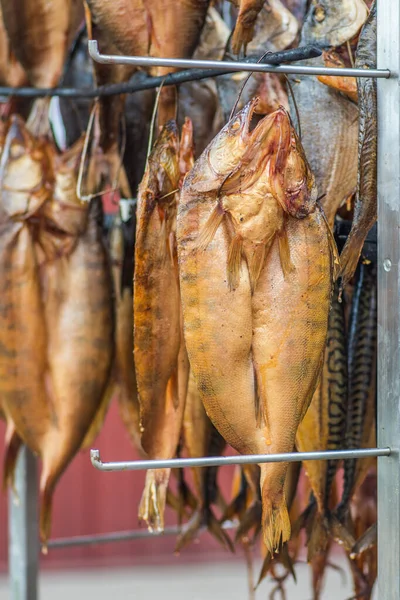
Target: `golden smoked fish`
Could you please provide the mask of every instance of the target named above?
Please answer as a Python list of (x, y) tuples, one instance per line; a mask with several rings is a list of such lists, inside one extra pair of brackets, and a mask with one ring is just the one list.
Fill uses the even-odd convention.
[(17, 455), (21, 439), (35, 454), (40, 455), (47, 442), (48, 434), (54, 421), (54, 413), (47, 397), (46, 380), (47, 359), (46, 355), (47, 341), (40, 286), (38, 265), (34, 248), (34, 238), (28, 220), (49, 198), (51, 186), (51, 164), (42, 144), (29, 135), (22, 120), (13, 116), (4, 143), (0, 166), (0, 181), (2, 189), (0, 208), (0, 285), (1, 289), (0, 332), (0, 394), (7, 423), (7, 432), (3, 476), (4, 484), (12, 484)]
[[(359, 114), (358, 165), (358, 173), (357, 190), (352, 227), (341, 254), (341, 275), (344, 286), (350, 281), (356, 270), (366, 236), (377, 219), (377, 85), (374, 78), (357, 78)], [(374, 2), (367, 20), (360, 34), (355, 64), (356, 68), (376, 68), (376, 3)]]
[(24, 85), (26, 82), (27, 78), (23, 68), (14, 55), (10, 48), (10, 42), (4, 24), (1, 8), (0, 6), (0, 81), (1, 85), (13, 87), (18, 87)]
[[(87, 0), (93, 19), (99, 27), (122, 54), (157, 57), (190, 58), (198, 42), (210, 0), (116, 0), (111, 3), (107, 0)], [(170, 119), (176, 118), (177, 100), (175, 87), (166, 87), (161, 90), (158, 118), (159, 125), (163, 125)], [(165, 67), (155, 67), (149, 69), (150, 74), (158, 76), (165, 75), (175, 69)]]
[[(345, 329), (344, 306), (338, 299), (339, 288), (336, 284), (332, 299), (332, 304), (329, 316), (328, 332), (324, 360), (324, 364), (320, 379), (309, 408), (297, 431), (296, 444), (299, 451), (306, 452), (324, 450), (336, 450), (342, 448), (346, 422), (347, 392), (347, 343)], [(330, 536), (329, 507), (333, 481), (337, 465), (336, 461), (305, 461), (304, 466), (311, 485), (314, 500), (306, 511), (307, 515), (305, 524), (308, 535), (308, 561), (312, 561), (316, 555), (326, 553)]]
[[(109, 385), (114, 353), (114, 314), (111, 273), (102, 230), (103, 215), (101, 201), (97, 199), (82, 207), (76, 196), (76, 179), (81, 147), (79, 143), (55, 161), (55, 185), (51, 204), (43, 211), (45, 231), (39, 232), (38, 239), (42, 246), (43, 255), (40, 267), (40, 274), (47, 340), (47, 363), (48, 367), (47, 390), (54, 413), (54, 423), (41, 453), (43, 462), (41, 481), (41, 510), (40, 531), (42, 539), (46, 540), (50, 531), (51, 503), (55, 485), (72, 458), (85, 443), (85, 437), (93, 438), (101, 426), (109, 400)], [(50, 244), (48, 236), (55, 238), (56, 253), (49, 252)], [(63, 244), (58, 245), (58, 236)]]
[[(225, 126), (197, 161), (184, 182), (178, 213), (178, 250), (186, 342), (191, 366), (208, 416), (225, 440), (241, 454), (292, 452), (297, 428), (311, 400), (319, 374), (326, 335), (333, 271), (333, 261), (330, 238), (321, 214), (315, 210), (314, 187), (303, 156), (298, 150), (286, 113), (281, 110), (264, 118), (252, 132), (249, 128), (255, 104), (253, 100)], [(272, 554), (290, 537), (290, 524), (283, 490), (288, 464), (261, 465), (262, 523), (266, 546)]]
[[(179, 440), (188, 385), (189, 367), (185, 345), (183, 339), (176, 243), (176, 223), (177, 201), (182, 166), (188, 159), (184, 151), (180, 153), (178, 130), (175, 121), (169, 121), (163, 128), (151, 152), (143, 179), (139, 187), (135, 252), (134, 297), (134, 351), (140, 410), (141, 443), (144, 450), (151, 459), (171, 458), (175, 456)], [(164, 511), (170, 468), (147, 471), (145, 488), (139, 510), (139, 516), (147, 522), (150, 529), (163, 530)], [(187, 128), (183, 131), (182, 148), (187, 151)]]

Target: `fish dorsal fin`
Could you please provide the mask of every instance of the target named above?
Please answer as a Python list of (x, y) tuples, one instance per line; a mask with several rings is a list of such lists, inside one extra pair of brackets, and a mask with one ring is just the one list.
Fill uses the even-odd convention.
[(329, 246), (331, 254), (332, 266), (333, 270), (332, 277), (333, 278), (332, 283), (335, 283), (338, 277), (341, 270), (341, 267), (339, 254), (334, 236), (323, 209), (321, 205), (318, 202), (317, 206), (317, 210), (319, 210), (320, 214), (325, 225), (328, 236)]

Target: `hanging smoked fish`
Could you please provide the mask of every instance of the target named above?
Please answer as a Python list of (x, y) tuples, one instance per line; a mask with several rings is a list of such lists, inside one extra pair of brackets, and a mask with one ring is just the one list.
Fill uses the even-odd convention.
[[(375, 79), (363, 77), (357, 79), (359, 114), (358, 166), (358, 173), (357, 190), (352, 227), (341, 254), (341, 274), (343, 286), (347, 284), (354, 274), (361, 254), (364, 242), (369, 231), (377, 219), (377, 85)], [(376, 68), (377, 35), (376, 30), (376, 2), (374, 2), (367, 20), (360, 35), (355, 64), (356, 68)]]
[[(83, 18), (83, 5), (81, 0), (38, 0), (34, 2), (30, 0), (22, 0), (17, 3), (13, 0), (0, 0), (4, 23), (10, 42), (10, 48), (26, 73), (31, 86), (42, 88), (51, 88), (57, 85), (61, 77), (69, 47)], [(34, 133), (49, 133), (48, 116), (50, 98), (41, 98), (36, 101), (33, 107), (29, 122), (30, 127)]]
[[(190, 146), (192, 139), (190, 121), (185, 124), (180, 145), (176, 123), (170, 120), (163, 128), (149, 157), (145, 174), (139, 188), (135, 253), (134, 298), (134, 355), (140, 407), (141, 446), (151, 459), (171, 458), (175, 456), (180, 436), (189, 375), (189, 365), (183, 338), (176, 242), (176, 215), (179, 186), (185, 167), (189, 168), (192, 157)], [(160, 469), (147, 471), (145, 488), (139, 510), (139, 516), (147, 522), (150, 529), (163, 530), (164, 522), (164, 512), (170, 469)]]
[[(185, 179), (178, 214), (178, 247), (186, 342), (193, 371), (207, 414), (226, 441), (240, 453), (249, 454), (292, 451), (297, 428), (307, 409), (319, 377), (326, 336), (334, 263), (331, 240), (320, 212), (315, 210), (316, 192), (312, 175), (285, 111), (279, 110), (266, 117), (250, 132), (250, 124), (256, 101), (252, 101), (228, 123), (205, 150)], [(268, 550), (273, 554), (290, 536), (290, 525), (284, 493), (284, 483), (288, 465), (284, 463), (261, 465), (262, 520), (264, 539)]]

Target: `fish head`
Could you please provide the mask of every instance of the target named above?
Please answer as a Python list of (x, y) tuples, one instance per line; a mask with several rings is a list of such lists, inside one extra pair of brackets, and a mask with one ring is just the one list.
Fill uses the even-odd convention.
[(22, 119), (18, 115), (13, 115), (5, 139), (0, 164), (0, 201), (2, 209), (12, 218), (27, 218), (38, 211), (50, 197), (53, 178), (50, 149), (45, 140), (38, 140), (31, 135)]
[(275, 146), (270, 151), (269, 172), (271, 192), (281, 205), (284, 211), (295, 218), (303, 218), (315, 210), (317, 195), (317, 189), (315, 179), (308, 162), (300, 140), (290, 120), (290, 116), (284, 108), (280, 107), (277, 112), (276, 121), (278, 125), (275, 132)]
[(219, 180), (223, 180), (236, 170), (240, 164), (247, 149), (251, 138), (251, 122), (255, 112), (259, 100), (256, 96), (246, 104), (220, 131), (205, 150), (207, 161), (212, 172), (217, 176)]
[(366, 20), (368, 15), (368, 10), (364, 0), (312, 0), (306, 18), (302, 31), (301, 39), (302, 43), (317, 43), (323, 46), (339, 46), (354, 37), (360, 29)]

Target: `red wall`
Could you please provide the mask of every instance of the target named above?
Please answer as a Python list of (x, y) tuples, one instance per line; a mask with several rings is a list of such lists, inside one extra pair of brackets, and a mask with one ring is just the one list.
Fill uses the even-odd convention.
[[(88, 451), (78, 454), (62, 478), (57, 488), (54, 501), (52, 537), (62, 537), (134, 529), (138, 528), (137, 509), (143, 488), (144, 472), (103, 473), (97, 470), (91, 465)], [(61, 549), (50, 549), (49, 554), (41, 559), (43, 568), (68, 567), (110, 564), (123, 564), (141, 561), (148, 563), (158, 561), (202, 559), (211, 559), (210, 552), (216, 555), (229, 557), (208, 535), (202, 534), (199, 544), (193, 544), (182, 552), (180, 557), (173, 556), (174, 538), (169, 536), (130, 542), (114, 543), (88, 547)], [(102, 461), (137, 459), (119, 416), (117, 406), (112, 403), (103, 429), (95, 443), (95, 447), (100, 449)], [(7, 557), (7, 495), (0, 492), (0, 569), (6, 569)], [(221, 482), (224, 488), (229, 489), (232, 468), (225, 468), (220, 471)], [(174, 514), (168, 513), (167, 521), (171, 524), (175, 523)], [(4, 424), (0, 422), (0, 439), (4, 439)], [(1, 464), (3, 459), (3, 447), (0, 451)]]

